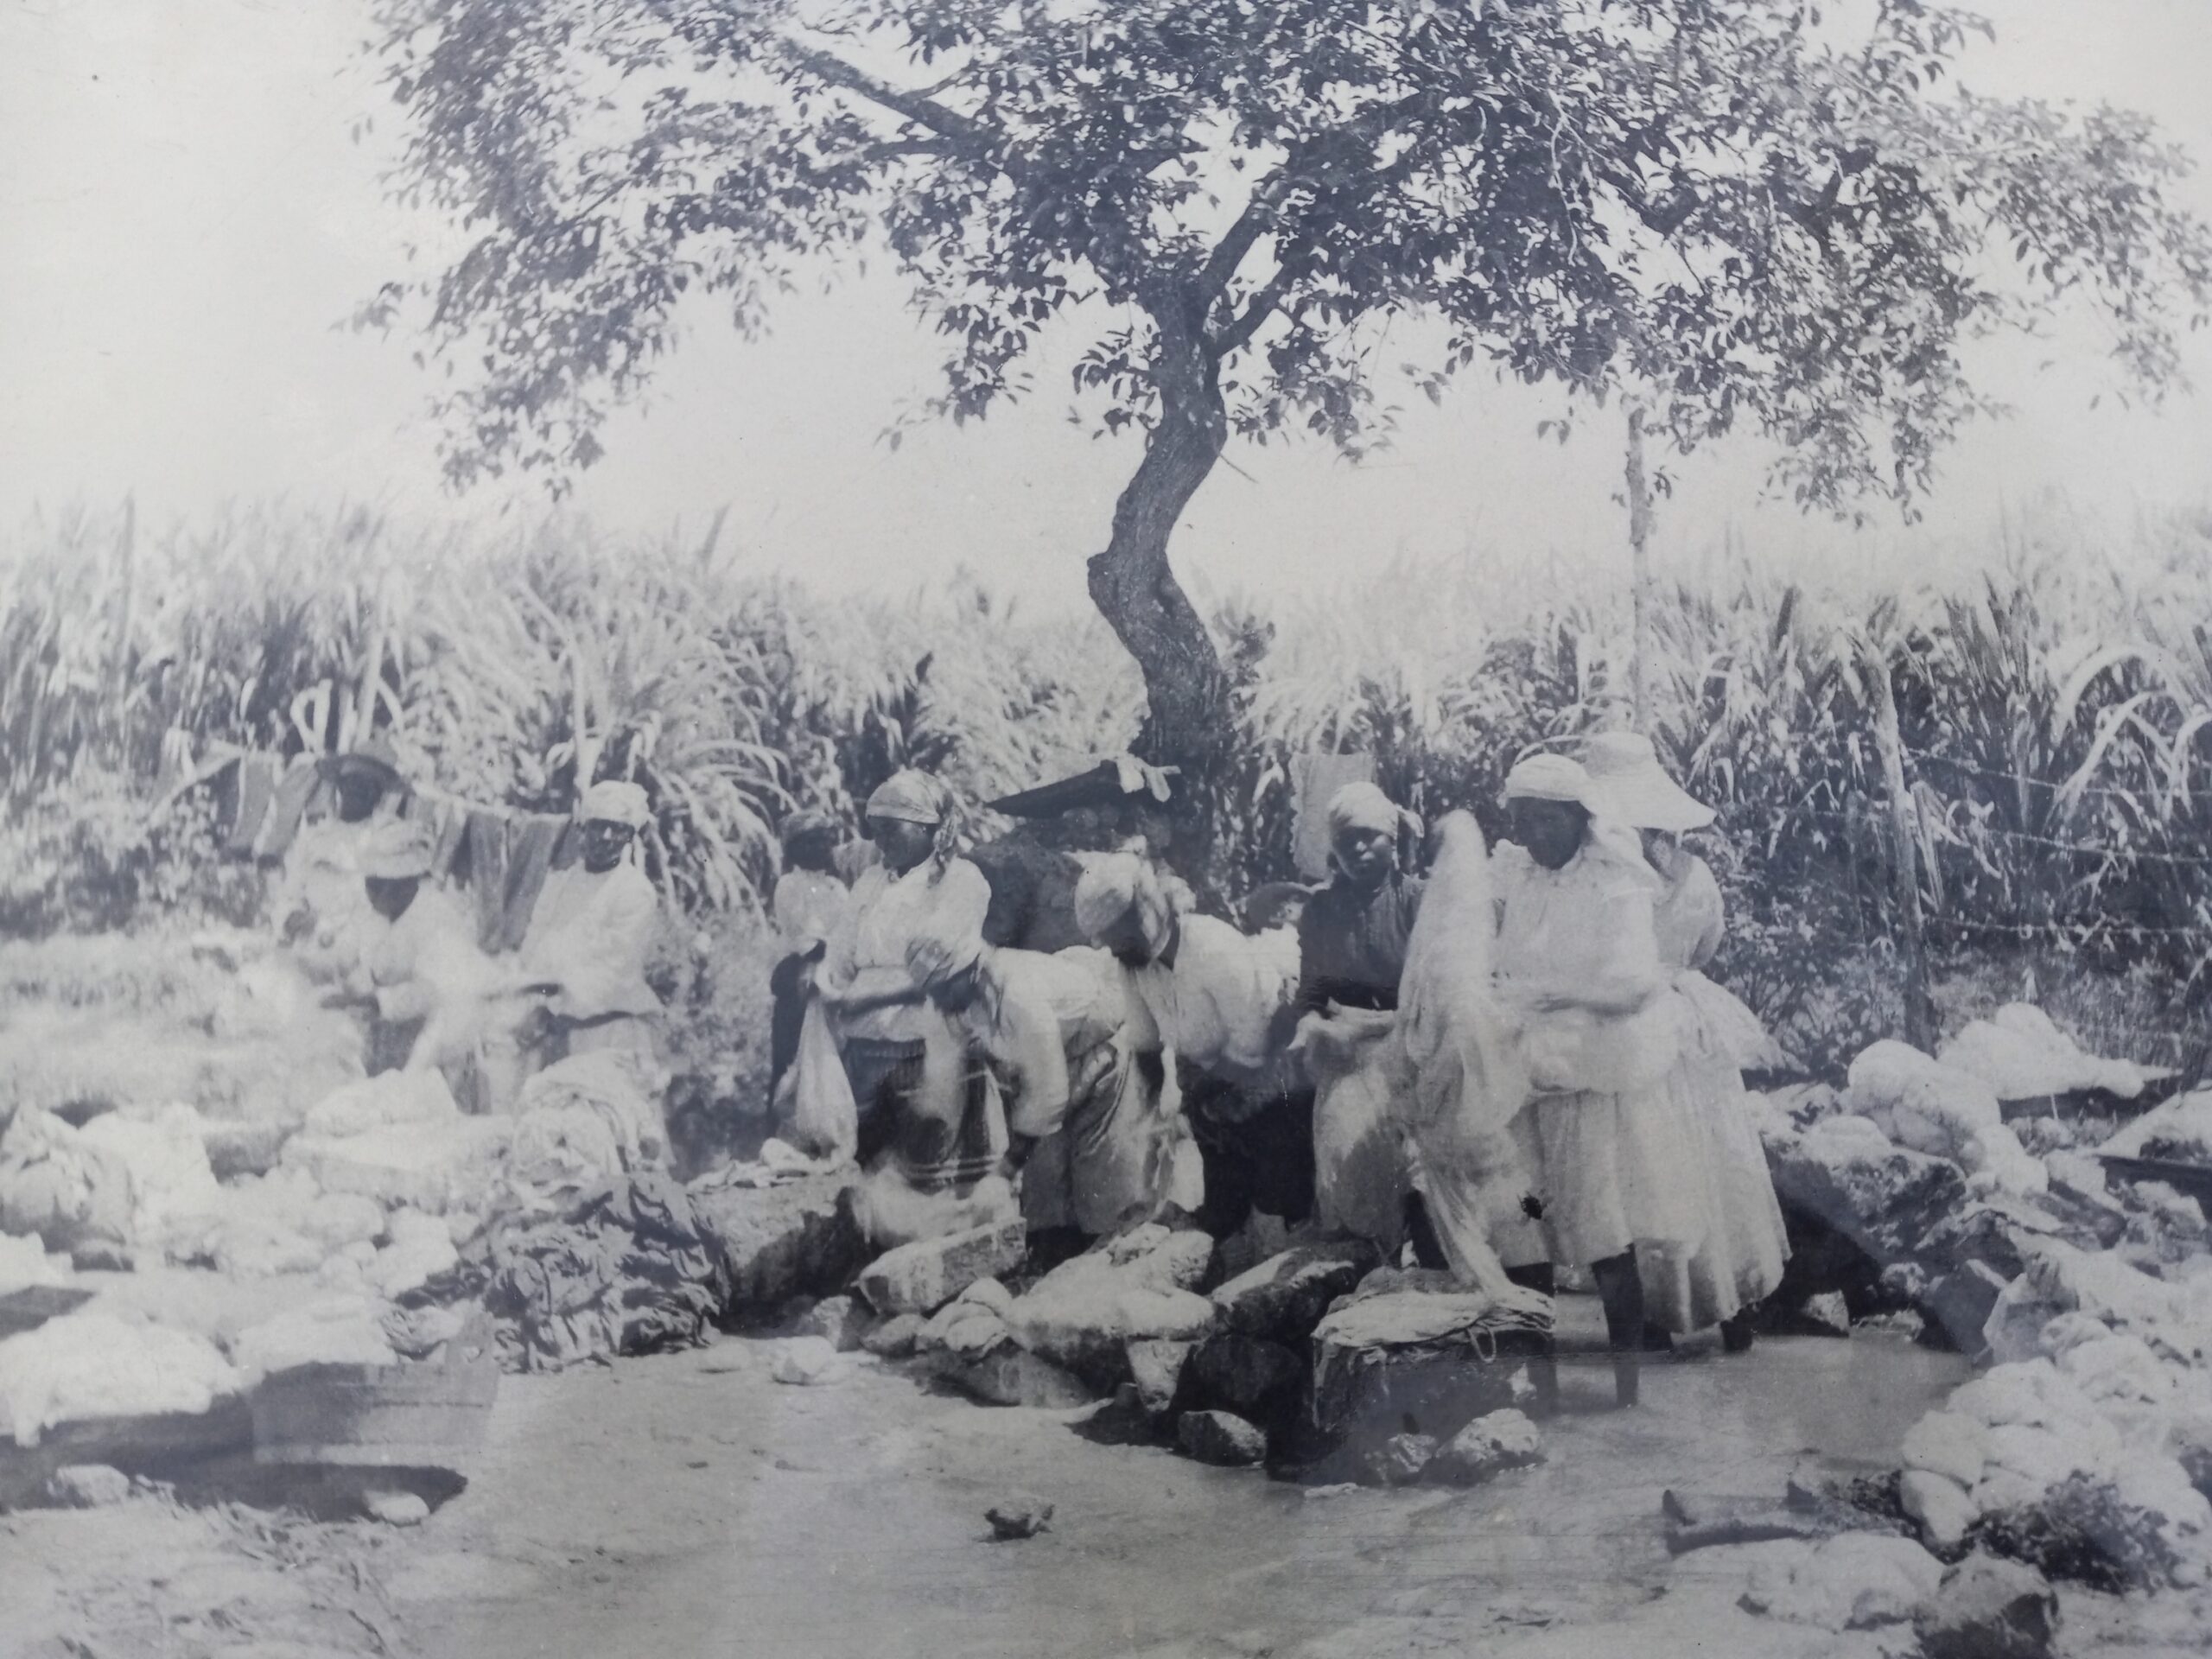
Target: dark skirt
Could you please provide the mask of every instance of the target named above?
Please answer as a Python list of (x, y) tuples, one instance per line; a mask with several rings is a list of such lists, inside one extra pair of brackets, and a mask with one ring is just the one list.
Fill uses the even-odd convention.
[(998, 1160), (991, 1126), (998, 1099), (982, 1053), (971, 1044), (963, 1054), (958, 1102), (950, 1121), (920, 1108), (925, 1047), (922, 1040), (847, 1039), (841, 1048), (858, 1113), (858, 1161), (866, 1169), (887, 1160), (894, 1164), (907, 1184), (924, 1192), (963, 1192), (994, 1172)]

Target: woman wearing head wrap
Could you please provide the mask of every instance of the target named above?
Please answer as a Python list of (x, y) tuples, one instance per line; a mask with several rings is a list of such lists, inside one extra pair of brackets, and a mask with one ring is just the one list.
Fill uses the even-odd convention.
[(372, 1010), (369, 1036), (370, 1071), (437, 1067), (446, 1073), (457, 1097), (471, 1099), (496, 971), (478, 946), (474, 922), (451, 893), (429, 882), (433, 849), (423, 829), (410, 821), (392, 820), (379, 824), (364, 843), (359, 860), (369, 922), (342, 995)]
[(538, 1069), (571, 1053), (618, 1052), (634, 1064), (646, 1094), (658, 1096), (658, 1059), (653, 1026), (663, 1010), (645, 976), (660, 917), (658, 893), (631, 853), (639, 834), (652, 822), (645, 790), (632, 782), (604, 779), (586, 791), (577, 808), (582, 851), (575, 865), (550, 872), (533, 906), (515, 969), (514, 982), (537, 999), (543, 1021), (531, 1045), (528, 1070)]
[(1144, 861), (1130, 854), (1095, 859), (1077, 883), (1074, 908), (1084, 936), (1116, 958), (1176, 1068), (1179, 1096), (1202, 1170), (1196, 1201), (1198, 1224), (1218, 1238), (1236, 1231), (1255, 1208), (1302, 1215), (1311, 1205), (1312, 1161), (1311, 1099), (1295, 1099), (1285, 1058), (1297, 985), (1296, 940), (1286, 930), (1251, 938), (1223, 920), (1195, 912)]
[(1389, 1254), (1403, 1241), (1408, 1182), (1398, 1136), (1388, 1120), (1388, 1088), (1378, 1059), (1394, 1020), (1408, 944), (1421, 899), (1422, 882), (1403, 868), (1421, 833), (1421, 821), (1369, 782), (1340, 787), (1326, 806), (1333, 876), (1306, 905), (1299, 922), (1300, 1027), (1297, 1044), (1316, 1086), (1313, 1106), (1313, 1211), (1324, 1227), (1370, 1238)]
[(1003, 1128), (972, 1084), (978, 1062), (963, 1033), (926, 998), (908, 966), (908, 950), (918, 938), (980, 938), (991, 894), (981, 869), (954, 853), (957, 830), (952, 797), (936, 778), (911, 769), (896, 773), (868, 798), (865, 823), (883, 861), (861, 875), (815, 978), (832, 1019), (859, 1115), (859, 1155), (865, 1165), (889, 1156), (909, 1184), (925, 1192), (960, 1192), (991, 1171), (1003, 1145)]
[[(1678, 1100), (1667, 1086), (1676, 1053), (1673, 1023), (1659, 1002), (1669, 979), (1659, 960), (1654, 919), (1658, 884), (1631, 839), (1604, 819), (1605, 799), (1580, 764), (1560, 755), (1537, 754), (1515, 766), (1504, 788), (1514, 842), (1499, 847), (1491, 864), (1499, 923), (1494, 964), (1502, 1007), (1516, 1027), (1532, 1098), (1515, 1128), (1538, 1190), (1550, 1261), (1591, 1268), (1604, 1305), (1620, 1405), (1637, 1401), (1644, 1302), (1637, 1262), (1646, 1252), (1684, 1253), (1698, 1243), (1703, 1230), (1692, 1135)], [(1522, 1275), (1541, 1290), (1548, 1268)]]
[(1087, 1240), (1154, 1215), (1169, 1201), (1173, 1128), (1161, 1105), (1162, 1067), (1157, 1031), (1131, 999), (1115, 961), (1102, 950), (1077, 948), (1052, 954), (988, 946), (972, 935), (920, 937), (909, 948), (909, 967), (934, 1004), (950, 1016), (986, 1058), (1006, 1115), (1009, 1171), (1018, 1170), (1033, 1260), (1052, 1261), (1074, 1253)]
[(1719, 947), (1724, 931), (1723, 898), (1710, 868), (1682, 844), (1681, 836), (1710, 824), (1713, 814), (1668, 777), (1648, 739), (1624, 732), (1592, 739), (1586, 763), (1624, 824), (1642, 832), (1644, 855), (1662, 881), (1655, 917), (1658, 951), (1674, 987), (1669, 1002), (1680, 1030), (1681, 1057), (1671, 1080), (1695, 1133), (1706, 1221), (1704, 1241), (1688, 1255), (1657, 1253), (1640, 1258), (1649, 1318), (1662, 1331), (1681, 1333), (1719, 1325), (1726, 1350), (1739, 1353), (1752, 1345), (1751, 1309), (1779, 1285), (1789, 1250), (1785, 1227), (1741, 1073), (1772, 1046), (1755, 1014), (1701, 971)]
[(770, 909), (784, 951), (771, 974), (772, 1011), (770, 1088), (772, 1096), (788, 1073), (798, 1051), (807, 1002), (807, 982), (851, 903), (849, 889), (835, 867), (840, 839), (836, 821), (824, 812), (804, 810), (787, 817), (780, 830), (785, 867), (772, 892)]

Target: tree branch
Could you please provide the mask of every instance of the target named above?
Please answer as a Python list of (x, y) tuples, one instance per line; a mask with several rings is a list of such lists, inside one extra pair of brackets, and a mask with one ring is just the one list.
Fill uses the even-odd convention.
[(972, 157), (1014, 176), (1021, 171), (1020, 162), (1005, 137), (987, 124), (957, 111), (925, 95), (899, 88), (820, 48), (786, 40), (785, 46), (795, 63), (827, 85), (848, 91), (955, 143)]

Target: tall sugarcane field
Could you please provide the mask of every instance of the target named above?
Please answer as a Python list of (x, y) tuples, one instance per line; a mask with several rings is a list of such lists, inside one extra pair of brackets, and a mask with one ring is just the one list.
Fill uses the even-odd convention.
[(2184, 0), (1989, 0), (1986, 18), (1923, 0), (760, 1), (315, 0), (296, 10), (119, 0), (0, 18), (0, 250), (18, 330), (0, 336), (0, 1656), (696, 1655), (1233, 1659), (1434, 1655), (2127, 1659), (2203, 1651), (2212, 1610), (2212, 197), (2198, 171), (2212, 24)]

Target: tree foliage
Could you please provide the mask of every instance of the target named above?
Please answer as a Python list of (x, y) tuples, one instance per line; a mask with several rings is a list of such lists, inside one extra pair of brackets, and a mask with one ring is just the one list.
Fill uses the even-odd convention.
[[(2177, 337), (2212, 301), (2212, 241), (2168, 194), (2188, 164), (2138, 116), (1974, 95), (1954, 74), (1981, 20), (1925, 0), (377, 0), (393, 92), (411, 118), (397, 188), (467, 225), (473, 240), (451, 266), (384, 290), (364, 320), (414, 319), (448, 373), (449, 468), (460, 482), (512, 464), (563, 473), (595, 460), (608, 408), (645, 382), (703, 297), (748, 335), (766, 328), (774, 303), (851, 262), (887, 257), (947, 344), (935, 412), (964, 422), (1033, 391), (1027, 370), (1048, 330), (1076, 331), (1081, 404), (1102, 431), (1142, 429), (1147, 447), (1091, 573), (1093, 595), (1145, 669), (1160, 747), (1192, 748), (1221, 721), (1227, 683), (1165, 559), (1168, 533), (1229, 441), (1309, 431), (1353, 454), (1386, 435), (1398, 376), (1432, 397), (1478, 366), (1594, 400), (1634, 388), (1654, 435), (1683, 448), (1745, 429), (1774, 442), (1776, 482), (1808, 508), (1849, 513), (1885, 499), (1910, 509), (1946, 440), (1988, 404), (1961, 356), (1976, 337), (2031, 327), (2077, 298), (2101, 313), (2129, 386), (2153, 397), (2178, 378)], [(1418, 317), (1427, 348), (1410, 364), (1387, 348), (1389, 325)]]

